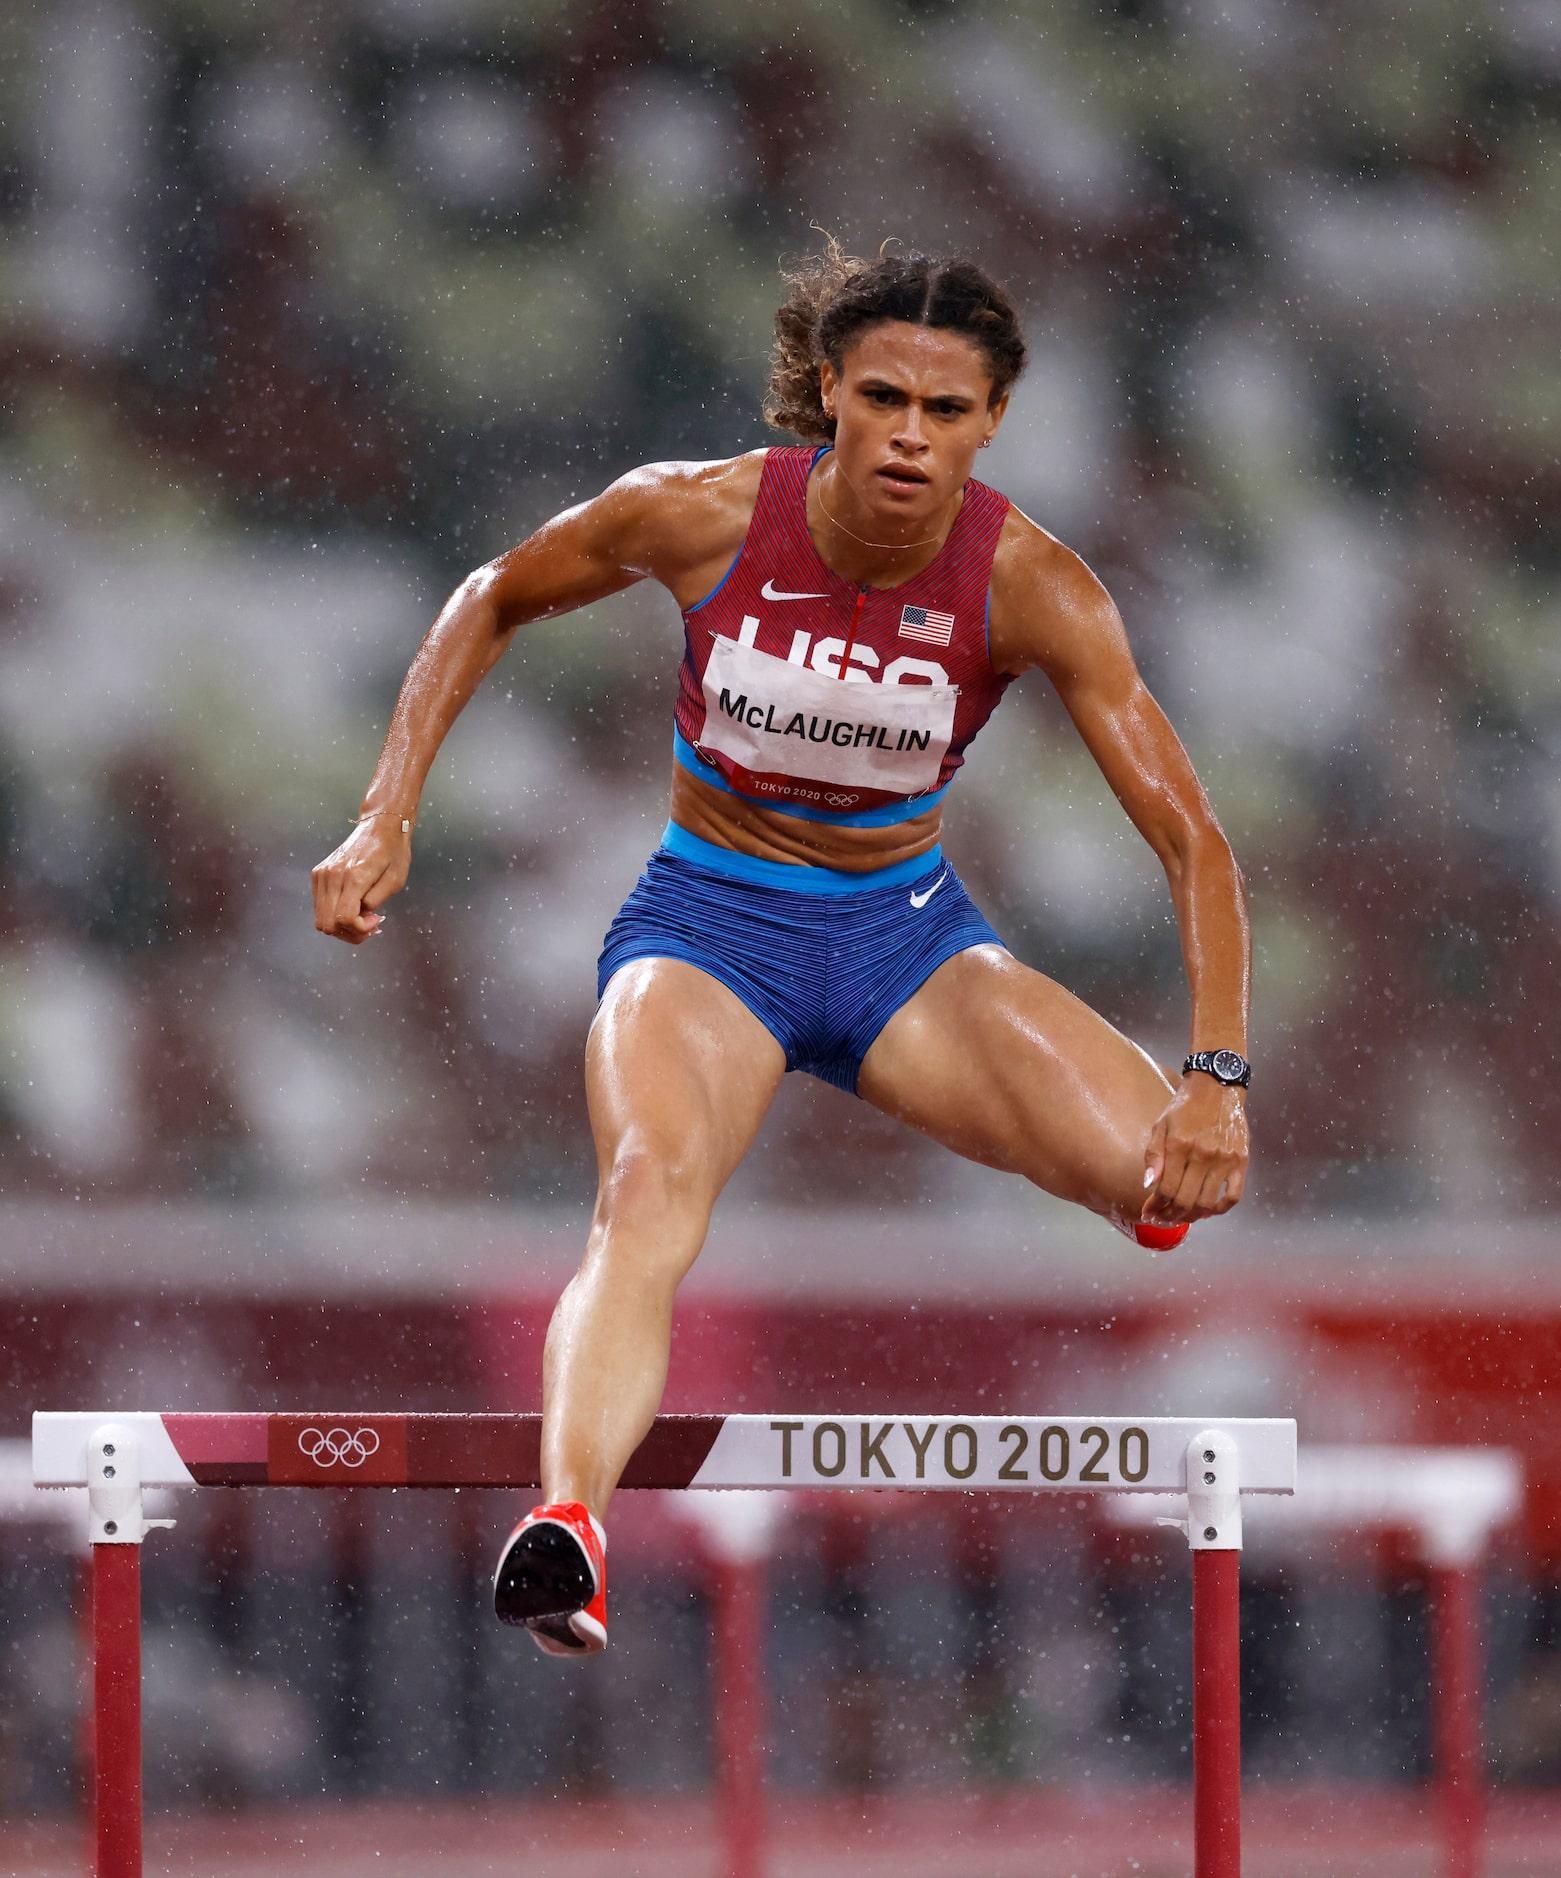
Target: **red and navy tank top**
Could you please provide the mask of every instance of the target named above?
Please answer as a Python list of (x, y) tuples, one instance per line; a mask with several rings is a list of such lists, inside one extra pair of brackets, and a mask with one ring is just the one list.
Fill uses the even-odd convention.
[(1011, 680), (991, 668), (987, 629), (991, 567), (1009, 503), (999, 492), (971, 479), (952, 530), (936, 558), (914, 578), (886, 589), (863, 589), (832, 571), (820, 558), (807, 528), (804, 496), (818, 449), (787, 447), (767, 452), (752, 518), (741, 551), (718, 587), (684, 614), (686, 644), (679, 677), (675, 746), (678, 761), (706, 782), (808, 819), (879, 823), (900, 820), (938, 801)]

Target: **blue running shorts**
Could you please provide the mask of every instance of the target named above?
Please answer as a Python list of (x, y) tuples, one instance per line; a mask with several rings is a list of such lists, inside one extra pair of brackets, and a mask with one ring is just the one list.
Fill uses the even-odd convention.
[(866, 875), (755, 860), (711, 845), (673, 824), (608, 931), (598, 965), (599, 997), (616, 971), (637, 958), (661, 957), (688, 961), (727, 986), (770, 1031), (784, 1050), (787, 1069), (804, 1071), (854, 1094), (864, 1054), (892, 1016), (945, 960), (972, 946), (1001, 943), (940, 851)]

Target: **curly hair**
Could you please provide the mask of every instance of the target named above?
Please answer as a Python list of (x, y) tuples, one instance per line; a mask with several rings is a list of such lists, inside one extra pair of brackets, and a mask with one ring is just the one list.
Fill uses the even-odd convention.
[(832, 235), (822, 251), (783, 264), (782, 275), (793, 290), (775, 314), (775, 337), (763, 413), (768, 424), (814, 442), (832, 442), (836, 426), (824, 409), (819, 378), (825, 359), (838, 371), (850, 346), (867, 328), (885, 321), (899, 321), (961, 333), (977, 345), (991, 373), (993, 403), (1013, 385), (1025, 368), (1027, 352), (1016, 308), (1006, 290), (968, 258), (881, 253), (874, 261), (849, 255)]

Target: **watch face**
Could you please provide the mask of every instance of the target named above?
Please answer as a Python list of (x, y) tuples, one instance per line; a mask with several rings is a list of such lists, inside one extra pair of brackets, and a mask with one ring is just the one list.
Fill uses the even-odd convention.
[(1221, 1080), (1228, 1083), (1238, 1082), (1246, 1070), (1246, 1063), (1239, 1054), (1231, 1050), (1221, 1050), (1213, 1054), (1211, 1065), (1216, 1076)]

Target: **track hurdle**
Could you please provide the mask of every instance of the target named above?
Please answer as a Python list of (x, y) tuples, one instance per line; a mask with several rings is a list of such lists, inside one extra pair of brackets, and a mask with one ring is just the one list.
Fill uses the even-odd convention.
[[(1240, 1878), (1239, 1569), (1243, 1494), (1292, 1494), (1296, 1484), (1296, 1425), (1292, 1420), (1013, 1416), (660, 1416), (624, 1471), (623, 1487), (660, 1489), (861, 1489), (1175, 1494), (1185, 1497), (1185, 1516), (1165, 1516), (1186, 1534), (1193, 1557), (1194, 1808), (1195, 1878)], [(540, 1415), (373, 1413), (107, 1414), (38, 1412), (33, 1419), (33, 1479), (38, 1487), (88, 1487), (93, 1593), (96, 1878), (142, 1878), (139, 1548), (149, 1530), (175, 1522), (144, 1518), (144, 1487), (384, 1487), (536, 1489), (540, 1484)]]
[[(1479, 1575), (1495, 1534), (1523, 1510), (1523, 1474), (1518, 1454), (1500, 1449), (1356, 1445), (1307, 1447), (1300, 1454), (1298, 1491), (1290, 1499), (1266, 1501), (1253, 1509), (1253, 1539), (1261, 1550), (1294, 1549), (1309, 1538), (1401, 1532), (1409, 1536), (1428, 1575), (1430, 1625), (1432, 1780), (1444, 1851), (1444, 1878), (1477, 1878), (1483, 1867), (1485, 1793)], [(1154, 1499), (1114, 1500), (1110, 1520), (1120, 1526), (1147, 1526), (1156, 1518)]]

